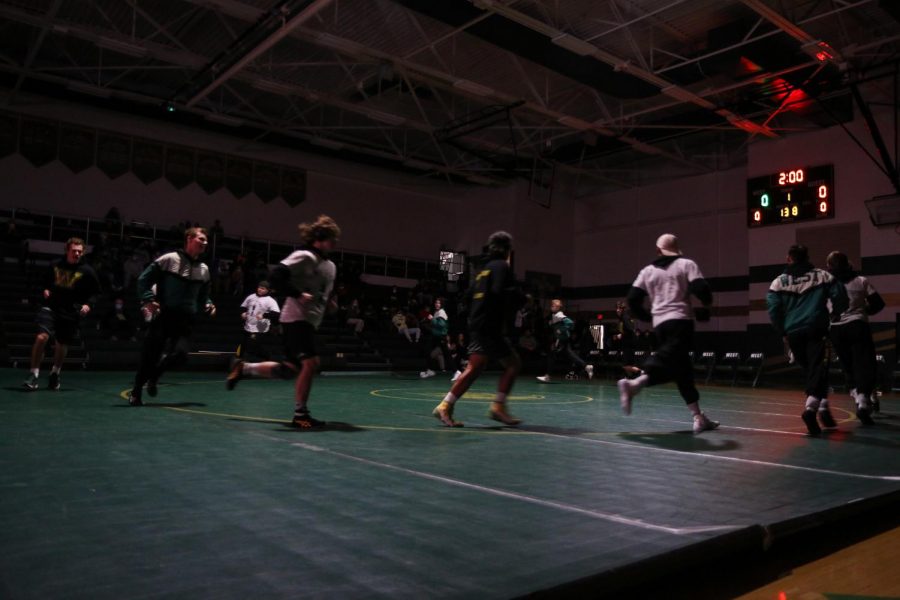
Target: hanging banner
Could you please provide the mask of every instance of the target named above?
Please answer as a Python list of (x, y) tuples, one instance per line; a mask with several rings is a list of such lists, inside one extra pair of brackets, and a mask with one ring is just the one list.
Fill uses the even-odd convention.
[(60, 131), (59, 160), (76, 174), (94, 165), (94, 155), (95, 131), (65, 125), (61, 125)]
[(225, 159), (220, 155), (199, 153), (197, 160), (197, 170), (196, 177), (198, 185), (209, 194), (211, 194), (223, 187), (225, 175)]
[(163, 176), (164, 158), (164, 150), (161, 144), (151, 142), (143, 140), (134, 140), (133, 144), (132, 165), (132, 171), (143, 183), (148, 184), (159, 179)]
[(280, 183), (279, 170), (277, 166), (266, 163), (260, 163), (258, 162), (254, 164), (253, 181), (253, 190), (260, 199), (267, 203), (276, 198), (280, 192)]
[(192, 149), (176, 146), (168, 146), (166, 150), (165, 173), (165, 178), (177, 189), (182, 189), (194, 181), (195, 177), (195, 154)]
[(252, 189), (252, 176), (253, 166), (252, 162), (231, 157), (227, 158), (226, 187), (236, 198), (241, 198), (248, 194)]
[(0, 157), (4, 157), (15, 153), (17, 149), (18, 137), (18, 118), (10, 115), (0, 114)]
[(295, 207), (305, 200), (306, 190), (306, 172), (302, 170), (282, 169), (281, 195), (285, 202), (291, 207)]
[(42, 167), (57, 158), (59, 125), (55, 122), (39, 121), (24, 118), (21, 125), (20, 150), (21, 154), (36, 167)]
[(115, 179), (123, 175), (128, 172), (130, 159), (131, 147), (131, 139), (123, 136), (102, 133), (98, 135), (97, 144), (97, 167), (110, 178)]

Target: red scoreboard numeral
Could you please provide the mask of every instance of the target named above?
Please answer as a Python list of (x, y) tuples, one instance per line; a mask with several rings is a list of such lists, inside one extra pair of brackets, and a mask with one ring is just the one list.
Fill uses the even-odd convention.
[(824, 199), (828, 197), (828, 189), (826, 185), (820, 185), (818, 188), (818, 197), (822, 199)]
[(761, 221), (761, 211), (757, 210), (756, 209), (753, 213), (753, 219), (756, 223)]
[(795, 183), (802, 183), (805, 179), (805, 173), (803, 169), (791, 170), (790, 172), (779, 172), (778, 185), (784, 185), (788, 183), (792, 184)]
[(827, 213), (828, 211), (828, 203), (824, 201), (819, 203), (819, 211), (822, 213)]

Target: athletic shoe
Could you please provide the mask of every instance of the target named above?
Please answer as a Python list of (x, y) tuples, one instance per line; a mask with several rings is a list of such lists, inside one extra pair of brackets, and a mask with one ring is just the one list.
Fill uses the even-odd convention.
[(422, 378), (423, 379), (433, 377), (436, 375), (436, 372), (430, 369), (425, 370), (427, 371), (423, 371), (419, 373), (421, 379)]
[(823, 428), (834, 428), (838, 426), (832, 414), (829, 409), (818, 409), (818, 417), (821, 424)]
[(461, 376), (462, 372), (458, 370), (454, 372), (454, 374), (450, 381), (453, 382), (454, 382)]
[(866, 425), (874, 425), (875, 423), (871, 416), (872, 409), (866, 406), (859, 406), (856, 411), (856, 415), (860, 422)]
[(229, 372), (226, 378), (225, 386), (228, 391), (232, 391), (243, 376), (243, 369), (244, 361), (240, 359), (234, 359), (231, 364)]
[(55, 391), (60, 390), (60, 378), (59, 373), (55, 373), (51, 372), (49, 378), (48, 389)]
[(443, 401), (432, 410), (432, 415), (440, 421), (444, 426), (451, 427), (462, 427), (464, 424), (453, 419), (453, 405)]
[(565, 379), (568, 380), (578, 380), (579, 378), (578, 374), (573, 371), (571, 371), (566, 374)]
[(494, 402), (492, 404), (488, 414), (489, 418), (508, 426), (516, 426), (520, 424), (521, 420), (512, 416), (507, 412), (505, 404)]
[(806, 425), (810, 436), (817, 436), (821, 434), (821, 429), (817, 423), (815, 411), (811, 410), (805, 410), (801, 416), (802, 420)]
[(540, 376), (536, 377), (536, 380), (543, 383), (548, 383), (552, 380), (550, 375), (542, 375), (544, 376)]
[(158, 380), (152, 379), (147, 381), (146, 389), (149, 396), (152, 397), (156, 397), (158, 393)]
[(30, 372), (23, 383), (24, 388), (29, 391), (34, 391), (38, 389), (39, 385), (39, 381), (37, 376)]
[(307, 412), (300, 415), (295, 414), (291, 422), (291, 427), (302, 429), (311, 429), (324, 427), (327, 423), (325, 421), (321, 421), (314, 418)]
[(695, 415), (693, 419), (693, 434), (699, 434), (704, 431), (713, 430), (719, 427), (720, 423), (709, 419), (702, 411), (699, 415)]
[(133, 389), (128, 396), (128, 401), (130, 406), (138, 407), (143, 405), (142, 399), (140, 394), (135, 394)]
[(594, 366), (589, 364), (585, 366), (585, 370), (587, 374), (589, 380), (592, 380), (594, 375)]
[(616, 383), (619, 391), (621, 408), (623, 412), (626, 416), (631, 414), (632, 406), (632, 401), (635, 394), (634, 390), (632, 388), (630, 380), (623, 378)]

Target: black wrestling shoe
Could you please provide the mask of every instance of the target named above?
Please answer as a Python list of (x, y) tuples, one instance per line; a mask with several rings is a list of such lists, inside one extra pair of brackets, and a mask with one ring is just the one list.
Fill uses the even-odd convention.
[(243, 376), (243, 369), (244, 361), (240, 359), (234, 359), (231, 364), (229, 372), (226, 378), (225, 386), (228, 391), (232, 391)]
[(299, 415), (295, 414), (289, 426), (300, 429), (315, 429), (325, 427), (327, 422), (318, 420), (314, 418), (307, 412)]
[(55, 373), (51, 372), (49, 377), (48, 388), (49, 390), (58, 391), (60, 388), (60, 378), (59, 373)]
[(39, 386), (38, 379), (39, 378), (32, 373), (29, 373), (26, 379), (22, 384), (24, 388), (29, 391), (33, 391), (37, 390)]
[(816, 411), (810, 410), (805, 410), (801, 416), (802, 420), (806, 425), (810, 436), (817, 436), (821, 434), (821, 430), (816, 419)]
[(838, 426), (832, 414), (829, 409), (818, 409), (818, 417), (821, 424), (823, 428), (834, 428)]
[(872, 410), (868, 407), (858, 407), (856, 413), (857, 418), (865, 425), (874, 425), (875, 423), (871, 416)]
[(129, 405), (135, 407), (144, 406), (140, 394), (135, 394), (133, 390), (129, 392), (128, 399)]
[(158, 380), (152, 379), (147, 381), (146, 389), (149, 396), (152, 397), (156, 397), (158, 393)]

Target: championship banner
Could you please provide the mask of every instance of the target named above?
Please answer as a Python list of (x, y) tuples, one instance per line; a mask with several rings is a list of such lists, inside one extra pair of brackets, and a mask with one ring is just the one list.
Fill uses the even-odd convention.
[(162, 145), (157, 143), (141, 140), (134, 140), (133, 144), (132, 167), (132, 171), (144, 184), (149, 184), (157, 180), (163, 176), (164, 160), (164, 150)]
[(209, 194), (211, 194), (223, 187), (225, 175), (225, 159), (220, 155), (199, 153), (197, 160), (197, 166), (196, 179), (199, 186)]
[(230, 156), (227, 160), (226, 181), (226, 188), (237, 198), (241, 198), (248, 194), (252, 189), (252, 183), (253, 163), (249, 161), (238, 159)]
[(36, 167), (44, 166), (57, 158), (59, 125), (55, 122), (41, 121), (26, 119), (21, 122), (20, 153)]
[(128, 172), (129, 168), (131, 145), (131, 139), (123, 136), (103, 133), (98, 135), (97, 144), (97, 167), (111, 179), (115, 179), (123, 175)]
[(59, 160), (74, 173), (78, 173), (94, 165), (94, 146), (96, 135), (95, 131), (66, 125), (61, 125), (60, 132)]
[(281, 195), (285, 202), (291, 207), (295, 207), (305, 200), (306, 190), (306, 171), (302, 170), (284, 169), (282, 173)]
[(8, 156), (16, 152), (18, 141), (18, 118), (10, 115), (0, 114), (0, 158)]
[(165, 172), (165, 178), (177, 189), (182, 189), (194, 181), (195, 177), (194, 162), (195, 158), (195, 154), (193, 150), (187, 148), (176, 146), (168, 146), (166, 151)]
[(280, 194), (280, 180), (278, 167), (270, 164), (257, 162), (254, 166), (253, 181), (253, 190), (260, 199), (267, 203), (275, 199)]

